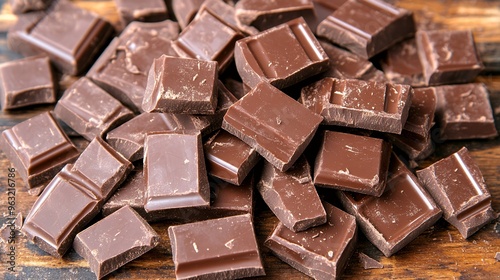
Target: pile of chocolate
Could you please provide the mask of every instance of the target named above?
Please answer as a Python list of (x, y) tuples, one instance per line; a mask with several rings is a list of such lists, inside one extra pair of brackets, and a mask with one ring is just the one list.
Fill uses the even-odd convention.
[[(61, 257), (72, 247), (90, 263), (90, 267), (99, 279), (158, 245), (160, 236), (146, 223), (167, 220), (181, 221), (168, 229), (177, 279), (228, 279), (265, 275), (255, 235), (252, 217), (254, 187), (280, 222), (264, 245), (285, 262), (317, 280), (338, 278), (356, 247), (358, 228), (386, 256), (391, 256), (443, 217), (467, 238), (496, 217), (482, 174), (465, 148), (413, 174), (409, 167), (433, 153), (431, 129), (436, 122), (434, 138), (441, 140), (488, 138), (497, 136), (487, 90), (483, 84), (471, 83), (483, 68), (470, 31), (416, 31), (412, 13), (379, 0), (319, 1), (295, 0), (258, 1), (186, 0), (146, 0), (116, 0), (123, 29), (116, 38), (113, 26), (95, 14), (65, 1), (11, 1), (13, 10), (21, 14), (7, 36), (10, 47), (28, 58), (1, 64), (1, 103), (3, 110), (56, 102), (53, 112), (45, 112), (2, 132), (0, 146), (32, 192), (41, 194), (24, 221), (22, 232), (35, 244), (55, 257)], [(58, 100), (52, 68), (65, 74), (81, 76)], [(57, 121), (61, 121), (90, 142), (80, 154)], [(100, 213), (105, 218), (88, 227), (90, 221)]]

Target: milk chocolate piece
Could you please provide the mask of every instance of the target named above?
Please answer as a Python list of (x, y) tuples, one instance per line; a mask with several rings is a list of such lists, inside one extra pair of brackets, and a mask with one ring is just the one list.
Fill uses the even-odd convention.
[(324, 124), (352, 127), (400, 134), (406, 121), (411, 103), (411, 99), (413, 90), (409, 85), (389, 84), (373, 81), (365, 81), (350, 79), (336, 79), (327, 77), (311, 85), (304, 87), (301, 92), (300, 102), (313, 112), (320, 114), (324, 117)]
[(171, 244), (176, 277), (178, 279), (223, 279), (221, 278), (234, 279), (265, 275), (256, 240), (251, 215), (247, 214), (217, 219), (168, 227), (168, 232)]
[(312, 22), (309, 22), (309, 26), (314, 33), (317, 29), (318, 24), (324, 20), (337, 9), (346, 2), (348, 1), (346, 0), (312, 0), (314, 8), (315, 15), (314, 19), (316, 19)]
[(323, 225), (311, 228), (305, 231), (296, 233), (288, 229), (280, 222), (271, 235), (265, 242), (265, 246), (267, 247), (282, 260), (303, 273), (315, 279), (335, 279), (339, 278), (353, 253), (357, 242), (357, 232), (356, 221), (354, 217), (327, 203), (322, 203), (327, 213), (327, 223)]
[(36, 11), (45, 10), (46, 8), (50, 6), (53, 1), (54, 0), (9, 0), (9, 3), (11, 7), (12, 12), (16, 14), (27, 13), (25, 12)]
[(386, 134), (386, 138), (396, 147), (407, 155), (409, 159), (414, 160), (421, 160), (426, 158), (434, 152), (435, 148), (433, 144), (432, 139), (430, 134), (424, 137), (420, 135), (414, 133), (404, 129), (400, 135), (394, 134)]
[(249, 146), (244, 142), (235, 136), (223, 130), (221, 130), (207, 141), (204, 144), (204, 152), (206, 159), (208, 173), (213, 176), (236, 185), (240, 185), (245, 178), (255, 165), (256, 165), (260, 158), (255, 149)]
[(478, 166), (468, 152), (467, 148), (463, 147), (462, 149), (448, 157), (436, 162), (424, 169), (417, 171), (418, 177), (443, 211), (443, 215), (444, 219), (457, 228), (463, 237), (467, 238), (476, 232), (485, 225), (489, 223), (497, 217), (491, 206), (491, 196), (486, 186), (484, 179)]
[(48, 13), (38, 21), (32, 22), (29, 28), (21, 29), (13, 29), (9, 32), (16, 32), (10, 35), (14, 40), (9, 42), (10, 47), (25, 56), (41, 54), (46, 54), (57, 68), (63, 72), (72, 75), (78, 75), (82, 73), (92, 64), (103, 48), (107, 43), (114, 31), (112, 26), (107, 22), (93, 13), (75, 6), (69, 1), (62, 0), (52, 5)]
[(39, 104), (52, 103), (56, 102), (56, 91), (52, 71), (48, 57), (42, 56), (36, 56), (7, 62), (0, 65), (0, 103), (2, 110), (6, 110), (24, 107)]
[(144, 175), (147, 181), (147, 186), (145, 204), (145, 211), (150, 212), (166, 209), (198, 206), (208, 206), (210, 203), (210, 191), (205, 166), (203, 149), (200, 132), (196, 131), (187, 131), (183, 133), (167, 133), (151, 134), (146, 137), (144, 151)]
[(142, 103), (147, 82), (147, 75), (154, 60), (164, 54), (172, 56), (176, 56), (175, 51), (171, 47), (171, 40), (177, 37), (179, 30), (178, 24), (169, 20), (161, 22), (153, 23), (131, 22), (119, 37), (113, 40), (86, 75), (94, 81), (94, 82), (124, 104), (136, 111), (142, 110)]
[(163, 55), (154, 60), (149, 72), (147, 84), (142, 105), (142, 109), (147, 112), (164, 112), (180, 114), (214, 114), (216, 109), (218, 96), (217, 89), (218, 67), (217, 62), (211, 61), (202, 61), (195, 59), (172, 57)]
[(476, 49), (472, 32), (468, 30), (453, 31), (449, 30), (443, 30), (425, 31), (421, 30), (416, 33), (416, 41), (418, 48), (418, 54), (423, 65), (425, 82), (429, 85), (433, 85), (455, 83), (465, 83), (472, 82), (474, 79), (484, 68)]
[(172, 5), (173, 11), (178, 22), (181, 28), (184, 29), (192, 20), (205, 0), (172, 0)]
[(475, 84), (452, 85), (435, 87), (438, 100), (436, 112), (436, 118), (439, 128), (439, 140), (446, 140), (490, 138), (498, 135), (495, 125), (487, 88), (484, 84), (473, 83)]
[(413, 92), (412, 99), (407, 120), (403, 129), (407, 131), (418, 135), (422, 137), (428, 137), (431, 128), (434, 124), (434, 116), (436, 111), (437, 105), (437, 100), (436, 89), (432, 87), (427, 88), (415, 88)]
[(302, 17), (298, 18), (255, 35), (244, 38), (236, 43), (234, 54), (236, 65), (239, 73), (244, 83), (248, 86), (253, 88), (260, 82), (264, 81), (269, 83), (278, 88), (284, 88), (327, 70), (329, 61), (328, 57)]
[(384, 265), (367, 255), (361, 252), (358, 255), (359, 258), (361, 263), (362, 263), (364, 269), (377, 269), (384, 268)]
[(305, 157), (300, 157), (292, 167), (285, 172), (281, 172), (268, 162), (264, 162), (264, 166), (262, 172), (260, 180), (256, 185), (263, 199), (284, 226), (295, 232), (307, 230), (312, 227), (326, 223), (326, 214), (325, 209), (321, 206), (321, 202), (314, 185), (310, 173), (311, 169)]
[(297, 160), (311, 140), (322, 120), (322, 117), (308, 110), (300, 104), (276, 88), (267, 83), (263, 82), (256, 86), (253, 90), (231, 106), (224, 117), (222, 128), (239, 138), (252, 147), (256, 149), (259, 154), (281, 171), (286, 171)]
[(0, 147), (12, 164), (29, 189), (40, 187), (52, 178), (56, 173), (60, 171), (65, 164), (73, 162), (78, 157), (79, 152), (62, 130), (55, 119), (50, 112), (45, 112), (31, 118), (3, 131), (0, 141)]
[(153, 228), (131, 208), (125, 205), (124, 207), (107, 217), (101, 220), (79, 233), (76, 237), (73, 244), (75, 251), (89, 262), (90, 270), (95, 273), (97, 278), (100, 279), (129, 262), (139, 257), (159, 244), (160, 238)]
[(386, 76), (391, 83), (406, 84), (417, 87), (420, 86), (424, 86), (427, 84), (424, 79), (424, 70), (420, 60), (416, 42), (414, 37), (403, 41), (389, 48), (381, 62), (381, 66)]
[(364, 58), (370, 58), (386, 49), (397, 42), (414, 34), (415, 30), (415, 26), (412, 13), (404, 9), (396, 7), (379, 0), (349, 0), (335, 11), (318, 25), (316, 32), (318, 36), (326, 38), (332, 42), (348, 49), (354, 53)]
[(144, 0), (140, 1), (132, 0), (115, 0), (116, 5), (118, 9), (121, 22), (123, 26), (127, 26), (130, 22), (134, 21), (151, 22), (156, 22), (166, 20), (168, 16), (166, 2), (162, 0)]
[(322, 144), (315, 163), (314, 174), (314, 184), (337, 189), (376, 196), (381, 196), (385, 189), (391, 153), (391, 144), (381, 139), (346, 133), (330, 131), (325, 131)]
[(393, 153), (389, 169), (389, 174), (385, 191), (381, 197), (370, 196), (345, 192), (339, 192), (340, 200), (347, 211), (356, 217), (357, 222), (363, 232), (370, 242), (374, 244), (385, 256), (389, 257), (398, 251), (435, 223), (440, 218), (442, 213), (431, 197), (420, 184), (416, 177)]
[(117, 100), (100, 88), (87, 78), (82, 77), (70, 86), (58, 102), (54, 109), (56, 116), (83, 137), (90, 141), (96, 137), (101, 137), (109, 130), (119, 125), (133, 117), (133, 112), (128, 109)]

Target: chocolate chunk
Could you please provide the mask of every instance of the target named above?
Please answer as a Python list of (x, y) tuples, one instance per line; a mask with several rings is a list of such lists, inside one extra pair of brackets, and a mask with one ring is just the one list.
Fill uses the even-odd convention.
[(211, 61), (202, 61), (195, 59), (172, 57), (163, 55), (154, 60), (149, 72), (147, 84), (142, 105), (142, 109), (147, 112), (164, 112), (182, 114), (214, 114), (217, 104), (217, 97), (218, 69), (217, 62)]
[(385, 189), (386, 182), (391, 154), (391, 144), (381, 139), (346, 133), (330, 131), (325, 131), (321, 148), (316, 159), (314, 171), (314, 184), (325, 187), (329, 187), (341, 190), (377, 196), (381, 196)]
[(414, 34), (415, 30), (415, 26), (412, 13), (404, 9), (393, 6), (385, 2), (377, 0), (350, 0), (341, 6), (317, 26), (316, 34), (321, 37), (325, 37), (332, 42), (348, 49), (359, 56), (366, 58), (370, 58), (386, 49), (397, 42)]
[(346, 0), (312, 0), (314, 8), (315, 14), (315, 21), (308, 24), (314, 33), (317, 29), (318, 24), (324, 20), (337, 9), (346, 2), (348, 1)]
[(172, 2), (173, 11), (178, 22), (181, 28), (184, 29), (192, 20), (205, 0), (171, 0)]
[(443, 211), (443, 215), (444, 219), (457, 228), (464, 238), (468, 238), (482, 227), (496, 218), (496, 215), (491, 206), (491, 196), (487, 188), (480, 170), (474, 160), (470, 155), (467, 148), (463, 147), (462, 149), (448, 157), (437, 162), (424, 169), (417, 171), (418, 177)]
[(435, 148), (432, 141), (431, 135), (424, 137), (406, 130), (403, 130), (400, 135), (394, 134), (386, 134), (386, 138), (396, 147), (402, 151), (412, 160), (421, 160), (426, 158), (434, 152)]
[(355, 218), (339, 209), (327, 203), (322, 203), (327, 213), (327, 223), (298, 233), (292, 231), (287, 228), (280, 222), (271, 235), (265, 242), (265, 246), (267, 247), (282, 260), (303, 273), (315, 279), (336, 279), (340, 277), (349, 259), (353, 253), (357, 242), (357, 230)]
[(419, 54), (415, 38), (411, 38), (401, 42), (389, 48), (381, 62), (381, 66), (386, 76), (391, 83), (406, 84), (413, 86), (424, 86), (427, 84), (424, 79), (424, 70), (421, 62), (420, 61)]
[(358, 255), (359, 259), (362, 264), (364, 269), (377, 269), (384, 268), (384, 265), (367, 255), (361, 252)]
[(57, 68), (63, 72), (72, 75), (77, 75), (83, 73), (94, 61), (96, 57), (107, 43), (114, 31), (112, 26), (107, 22), (93, 13), (77, 7), (68, 1), (61, 0), (54, 4), (46, 15), (38, 21), (31, 22), (30, 27), (23, 29), (10, 29), (16, 33), (10, 35), (12, 40), (9, 44), (10, 47), (25, 56), (41, 54), (46, 54)]
[(484, 84), (465, 84), (463, 85), (453, 85), (436, 87), (436, 91), (438, 102), (436, 113), (436, 118), (439, 128), (439, 140), (445, 140), (470, 139), (485, 138), (491, 138), (498, 135), (495, 125), (487, 88)]
[(124, 104), (136, 111), (142, 110), (142, 103), (147, 83), (147, 76), (153, 62), (157, 58), (164, 54), (172, 56), (176, 56), (175, 51), (171, 47), (171, 40), (177, 37), (179, 30), (178, 24), (169, 20), (161, 22), (153, 23), (131, 22), (119, 37), (114, 39), (102, 54), (87, 74), (94, 82)]
[(85, 77), (82, 77), (68, 88), (55, 107), (54, 112), (56, 116), (83, 137), (90, 141), (96, 137), (102, 137), (108, 130), (113, 128), (132, 118), (134, 114), (118, 101)]
[(278, 218), (282, 224), (294, 232), (302, 231), (326, 223), (326, 216), (325, 209), (321, 206), (321, 202), (314, 185), (310, 173), (311, 169), (305, 157), (301, 157), (296, 161), (294, 165), (285, 172), (281, 172), (268, 162), (265, 161), (260, 180), (257, 185), (257, 187), (264, 200), (271, 210)]
[(0, 147), (7, 157), (12, 163), (28, 188), (33, 188), (40, 187), (52, 178), (56, 173), (60, 171), (65, 164), (73, 162), (78, 157), (79, 152), (62, 130), (55, 119), (50, 112), (45, 112), (20, 123), (10, 128), (3, 131), (0, 141)]
[(256, 86), (253, 90), (231, 106), (224, 117), (222, 127), (226, 130), (257, 150), (257, 152), (281, 171), (286, 171), (297, 160), (311, 140), (315, 133), (322, 119), (322, 117), (308, 110), (300, 104), (276, 88), (264, 82)]
[(35, 56), (4, 63), (0, 65), (0, 80), (2, 81), (0, 85), (0, 104), (3, 110), (25, 107), (32, 105), (51, 103), (56, 102), (56, 91), (52, 71), (48, 57), (42, 56)]
[(199, 206), (208, 206), (210, 202), (210, 191), (205, 167), (204, 156), (200, 132), (196, 131), (187, 131), (183, 134), (177, 133), (167, 133), (151, 134), (146, 137), (144, 149), (144, 175), (147, 181), (147, 185), (145, 205), (145, 211), (150, 212), (166, 209)]
[(428, 85), (434, 85), (452, 83), (463, 83), (472, 82), (477, 75), (484, 69), (484, 67), (477, 53), (472, 32), (469, 30), (463, 30), (457, 31), (445, 30), (425, 31), (421, 30), (416, 33), (416, 42), (419, 50), (418, 54), (423, 65), (425, 81)]
[(228, 278), (233, 279), (265, 275), (260, 256), (255, 236), (252, 219), (251, 215), (247, 214), (217, 219), (168, 227), (168, 232), (172, 248), (172, 254), (175, 267), (176, 279), (215, 279)]
[(156, 22), (166, 20), (168, 16), (167, 11), (167, 7), (164, 0), (147, 0), (143, 1), (129, 0), (115, 0), (116, 5), (118, 9), (121, 22), (123, 26), (127, 26), (130, 22), (134, 21), (151, 22)]
[(365, 81), (350, 79), (341, 80), (332, 78), (325, 78), (313, 84), (305, 87), (301, 91), (300, 102), (313, 112), (320, 114), (324, 117), (324, 123), (328, 125), (335, 125), (359, 128), (400, 134), (406, 121), (411, 103), (411, 98), (414, 91), (409, 85), (389, 84), (373, 81)]
[(389, 257), (401, 249), (406, 245), (431, 226), (440, 218), (442, 213), (431, 197), (420, 184), (416, 177), (393, 153), (389, 169), (389, 174), (385, 191), (381, 197), (370, 196), (345, 192), (339, 192), (340, 199), (343, 205), (348, 212), (355, 216), (359, 226), (369, 241), (375, 245), (385, 256)]
[(206, 159), (208, 173), (213, 176), (236, 185), (240, 185), (255, 165), (256, 165), (260, 158), (255, 149), (249, 146), (244, 142), (235, 136), (223, 130), (221, 130), (204, 143), (204, 152)]
[(12, 12), (16, 14), (26, 13), (27, 12), (44, 10), (52, 4), (53, 0), (27, 0), (29, 1), (23, 0), (9, 0), (9, 3), (11, 7)]
[(260, 81), (265, 81), (278, 88), (284, 88), (327, 70), (329, 60), (319, 43), (305, 22), (303, 18), (298, 18), (255, 35), (244, 38), (236, 43), (234, 54), (236, 65), (239, 73), (244, 83), (248, 86), (254, 88)]
[(129, 262), (137, 258), (158, 245), (160, 240), (159, 236), (149, 224), (136, 213), (133, 209), (128, 206), (124, 207), (107, 217), (99, 221), (78, 234), (75, 239), (73, 245), (75, 251), (89, 262), (90, 270), (95, 273), (97, 278), (99, 279), (112, 272)]

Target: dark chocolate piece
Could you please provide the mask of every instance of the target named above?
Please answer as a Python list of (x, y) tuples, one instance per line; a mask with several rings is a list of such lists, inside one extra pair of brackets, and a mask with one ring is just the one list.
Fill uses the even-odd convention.
[(268, 162), (264, 162), (264, 166), (262, 172), (260, 180), (256, 185), (263, 199), (284, 226), (295, 232), (303, 231), (308, 229), (325, 223), (327, 221), (325, 210), (321, 205), (320, 199), (317, 193), (310, 174), (311, 169), (305, 157), (301, 157), (296, 161), (294, 165), (285, 172), (281, 172)]
[(484, 138), (491, 138), (498, 135), (495, 125), (494, 118), (489, 98), (488, 90), (485, 84), (471, 84), (440, 86), (435, 88), (438, 100), (436, 112), (436, 118), (439, 128), (439, 140), (445, 140), (471, 139)]
[(385, 189), (391, 153), (391, 144), (381, 139), (346, 133), (330, 131), (325, 131), (322, 144), (316, 159), (314, 171), (314, 184), (337, 189), (376, 196), (381, 196)]
[(234, 54), (236, 65), (239, 73), (244, 83), (250, 87), (254, 87), (259, 83), (263, 81), (267, 82), (278, 88), (284, 88), (327, 70), (329, 61), (328, 57), (302, 17), (298, 18), (255, 35), (244, 38), (236, 43)]
[(204, 144), (204, 152), (206, 160), (208, 173), (213, 176), (236, 185), (240, 185), (255, 165), (256, 165), (260, 158), (255, 149), (249, 146), (244, 142), (235, 136), (223, 130), (221, 130), (207, 141)]
[(387, 78), (391, 83), (406, 84), (413, 86), (424, 86), (427, 84), (424, 80), (423, 67), (419, 57), (417, 46), (415, 39), (411, 38), (401, 42), (389, 48), (381, 62), (381, 66)]
[(435, 88), (430, 87), (428, 88), (415, 88), (413, 92), (411, 104), (407, 120), (403, 129), (411, 133), (416, 134), (422, 137), (428, 137), (430, 132), (431, 127), (434, 125), (434, 116), (436, 111), (437, 105), (437, 96)]
[(220, 279), (224, 278), (233, 279), (265, 275), (256, 240), (251, 215), (247, 214), (217, 219), (168, 227), (168, 232), (171, 244), (173, 260), (175, 265), (175, 273), (177, 279)]
[(144, 0), (140, 1), (134, 0), (115, 0), (116, 5), (118, 9), (121, 22), (123, 26), (127, 26), (130, 22), (134, 21), (151, 22), (156, 22), (166, 20), (168, 16), (166, 2), (162, 0)]
[(415, 26), (412, 13), (404, 9), (393, 6), (385, 2), (377, 0), (349, 0), (335, 11), (318, 25), (316, 32), (318, 36), (326, 38), (332, 42), (348, 49), (354, 53), (364, 58), (370, 58), (386, 49), (395, 43), (414, 34), (415, 30)]
[(90, 141), (96, 137), (101, 137), (109, 130), (119, 125), (133, 117), (133, 112), (128, 109), (117, 100), (100, 88), (87, 78), (82, 77), (68, 88), (58, 102), (54, 109), (56, 116), (83, 137)]
[(147, 186), (145, 204), (144, 208), (148, 212), (158, 211), (166, 209), (199, 206), (208, 206), (210, 203), (210, 190), (206, 173), (203, 149), (200, 132), (196, 131), (187, 131), (183, 133), (167, 133), (151, 134), (146, 137), (144, 149), (144, 175), (147, 181)]
[(267, 83), (263, 82), (256, 86), (253, 90), (231, 106), (224, 117), (222, 127), (226, 130), (257, 150), (257, 152), (281, 171), (286, 171), (297, 160), (311, 140), (322, 120), (322, 117), (308, 110), (300, 104), (276, 88)]
[(315, 279), (327, 280), (339, 278), (353, 253), (357, 242), (357, 232), (356, 221), (354, 217), (327, 203), (322, 203), (327, 213), (327, 223), (298, 233), (292, 231), (287, 228), (280, 222), (271, 235), (265, 242), (265, 246), (267, 247), (282, 260), (303, 273)]
[(19, 14), (34, 11), (39, 11), (44, 10), (48, 7), (50, 6), (53, 1), (54, 0), (10, 0), (8, 1), (11, 7), (12, 12), (15, 14)]
[(457, 228), (463, 237), (467, 238), (476, 232), (485, 225), (489, 223), (497, 217), (491, 206), (491, 196), (487, 188), (480, 170), (474, 160), (470, 155), (467, 148), (463, 147), (462, 149), (448, 157), (436, 162), (424, 169), (417, 171), (418, 177), (443, 211), (443, 215), (444, 219)]
[(443, 30), (425, 31), (421, 30), (416, 33), (416, 41), (418, 48), (418, 54), (423, 65), (425, 83), (429, 85), (433, 85), (455, 83), (465, 83), (472, 82), (474, 79), (484, 68), (475, 47), (473, 35), (470, 30)]
[(96, 57), (107, 43), (114, 31), (112, 26), (107, 22), (93, 13), (75, 6), (69, 1), (62, 0), (52, 5), (48, 13), (38, 21), (31, 22), (30, 26), (23, 29), (11, 29), (15, 34), (10, 35), (11, 39), (8, 46), (25, 56), (41, 54), (46, 54), (57, 68), (63, 72), (72, 75), (77, 75), (83, 73), (94, 61)]
[(79, 152), (62, 130), (55, 119), (50, 112), (45, 112), (31, 118), (3, 131), (0, 141), (0, 147), (4, 153), (16, 169), (28, 188), (33, 188), (40, 187), (52, 178), (58, 172), (62, 169), (65, 164), (73, 162), (78, 157)]
[(362, 264), (364, 269), (377, 269), (384, 268), (384, 265), (367, 255), (361, 252), (358, 255), (359, 259)]
[(147, 112), (164, 112), (180, 114), (214, 114), (217, 106), (218, 64), (214, 61), (201, 61), (196, 59), (173, 57), (163, 55), (154, 60), (149, 72), (147, 84), (142, 105), (142, 109)]
[(172, 2), (173, 11), (178, 22), (181, 28), (184, 29), (192, 20), (205, 0), (171, 0)]
[(124, 207), (107, 217), (99, 221), (76, 235), (73, 245), (75, 251), (89, 262), (90, 270), (96, 274), (97, 280), (116, 270), (127, 263), (137, 258), (158, 245), (160, 240), (159, 236), (149, 224), (136, 213), (133, 209), (128, 206)]
[(385, 191), (381, 197), (370, 196), (345, 192), (339, 192), (340, 199), (347, 212), (355, 216), (358, 224), (363, 232), (370, 242), (374, 244), (385, 256), (389, 257), (401, 249), (406, 245), (431, 226), (440, 218), (442, 213), (431, 197), (420, 184), (415, 175), (401, 162), (393, 152), (389, 169), (389, 174)]
[(48, 57), (44, 56), (35, 56), (4, 63), (0, 65), (0, 103), (2, 110), (18, 108), (39, 104), (52, 103), (56, 102), (56, 91), (52, 71)]
[(325, 78), (313, 84), (305, 87), (301, 91), (300, 102), (312, 111), (323, 116), (325, 124), (352, 127), (400, 134), (406, 121), (410, 107), (413, 89), (409, 85), (391, 84), (387, 84), (382, 82), (370, 81), (365, 81), (350, 79), (342, 80), (331, 78)]
[(171, 40), (177, 37), (179, 30), (178, 24), (169, 20), (161, 22), (155, 23), (131, 22), (119, 37), (113, 40), (86, 75), (94, 81), (94, 82), (124, 104), (136, 111), (142, 110), (142, 103), (147, 82), (147, 76), (153, 62), (157, 58), (164, 54), (172, 56), (176, 56), (175, 51), (171, 47)]

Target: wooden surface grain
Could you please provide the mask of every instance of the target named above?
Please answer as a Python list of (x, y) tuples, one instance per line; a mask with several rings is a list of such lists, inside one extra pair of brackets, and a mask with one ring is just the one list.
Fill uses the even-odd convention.
[[(418, 278), (461, 279), (500, 279), (500, 263), (495, 260), (495, 253), (500, 251), (500, 221), (494, 221), (466, 240), (461, 237), (457, 230), (441, 219), (435, 225), (393, 256), (389, 258), (385, 257), (360, 234), (357, 252), (362, 252), (376, 259), (384, 265), (383, 269), (364, 270), (357, 257), (357, 253), (352, 257), (342, 279), (354, 279)], [(480, 54), (488, 69), (477, 79), (488, 86), (498, 130), (500, 126), (500, 1), (475, 1), (429, 0), (421, 1), (401, 0), (392, 2), (399, 6), (414, 11), (420, 28), (431, 29), (439, 28), (462, 29), (469, 28), (473, 30)], [(15, 244), (16, 260), (16, 273), (7, 271), (7, 248), (0, 243), (0, 277), (7, 279), (95, 279), (94, 274), (89, 270), (87, 262), (72, 250), (62, 259), (57, 259), (48, 255), (26, 240), (25, 236), (17, 235)], [(437, 144), (436, 153), (420, 165), (425, 166), (456, 151), (463, 146), (468, 147), (482, 171), (493, 199), (493, 208), (500, 211), (500, 138), (490, 140), (456, 141)], [(167, 229), (171, 223), (163, 222), (152, 225), (162, 238), (159, 246), (108, 276), (109, 279), (175, 279), (174, 268)], [(309, 278), (279, 260), (262, 244), (278, 222), (257, 194), (255, 218), (257, 236), (267, 275), (264, 279), (307, 279)], [(10, 13), (10, 5), (2, 3), (0, 18), (0, 63), (20, 57), (6, 48), (6, 30), (17, 18)], [(6, 191), (8, 168), (12, 166), (3, 153), (0, 153), (0, 224), (4, 224), (9, 216)], [(0, 113), (0, 130), (4, 130), (27, 118), (49, 109), (53, 106), (42, 106), (27, 110)], [(81, 7), (97, 12), (118, 26), (118, 19), (113, 1), (88, 1), (80, 0), (74, 2)], [(16, 206), (15, 213), (22, 213), (25, 217), (37, 197), (29, 196), (22, 180), (16, 177)], [(81, 138), (71, 137), (81, 150), (88, 143)], [(62, 77), (61, 88), (63, 89), (75, 79), (74, 77)]]

